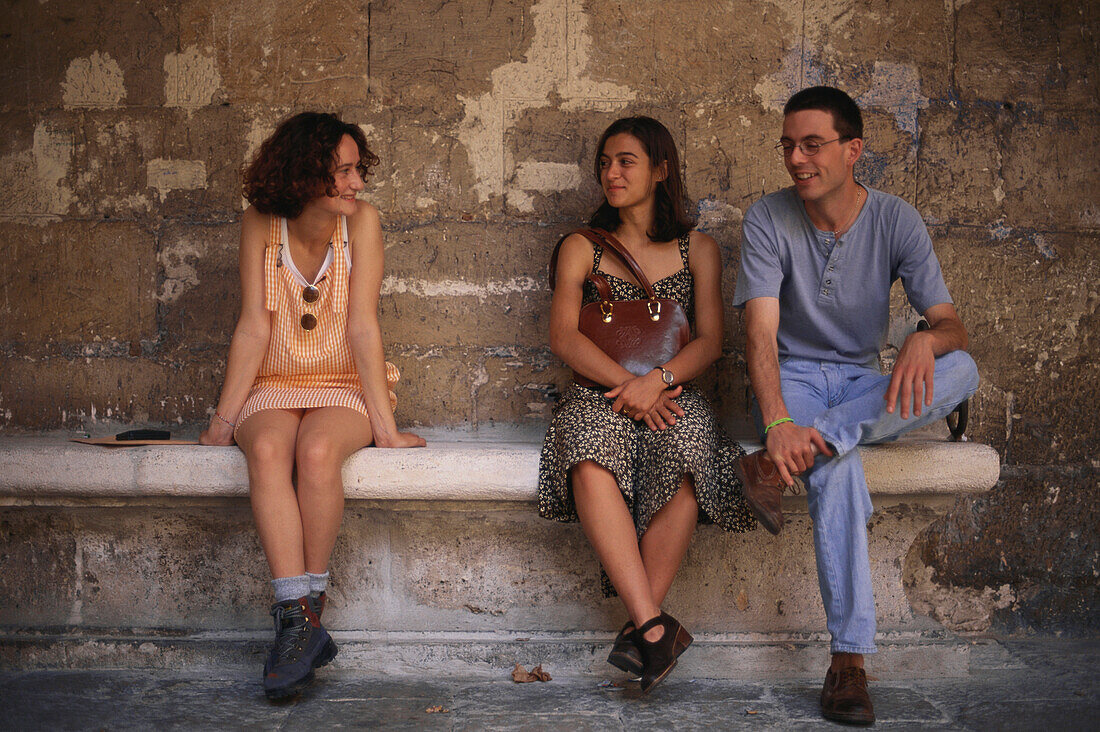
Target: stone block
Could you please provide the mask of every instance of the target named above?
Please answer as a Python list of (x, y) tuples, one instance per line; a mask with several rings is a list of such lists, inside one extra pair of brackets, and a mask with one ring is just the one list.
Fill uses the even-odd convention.
[[(510, 62), (522, 63), (529, 50), (535, 32), (529, 3), (511, 1), (502, 3), (491, 0), (463, 0), (439, 4), (428, 10), (421, 4), (390, 0), (370, 3), (370, 91), (388, 104), (401, 103), (422, 106), (426, 100), (442, 110), (453, 110), (458, 104), (456, 96), (481, 94), (489, 90), (493, 71)], [(430, 13), (430, 22), (426, 22), (426, 12)]]
[(0, 221), (0, 232), (11, 260), (21, 265), (0, 271), (0, 284), (6, 293), (0, 342), (19, 346), (22, 355), (38, 354), (51, 343), (76, 344), (117, 341), (130, 342), (155, 336), (155, 304), (148, 298), (156, 279), (156, 246), (153, 232), (134, 223), (71, 221), (40, 226)]
[(216, 510), (201, 507), (152, 510), (146, 507), (116, 508), (108, 512), (90, 510), (79, 512), (79, 549), (82, 569), (80, 624), (92, 627), (134, 626), (138, 627), (227, 629), (234, 628), (262, 629), (270, 626), (265, 611), (271, 600), (266, 580), (268, 573), (253, 525), (253, 519), (246, 502), (237, 500), (218, 504)]
[(6, 28), (19, 30), (0, 43), (0, 62), (7, 71), (0, 81), (0, 108), (44, 110), (64, 106), (72, 108), (103, 108), (123, 105), (154, 106), (164, 102), (163, 58), (177, 48), (178, 12), (174, 4), (147, 0), (125, 4), (102, 0), (87, 2), (63, 2), (46, 5), (30, 2), (10, 3), (5, 12)]
[(7, 507), (0, 514), (0, 573), (4, 578), (5, 600), (0, 606), (0, 626), (19, 627), (36, 627), (61, 626), (74, 622), (73, 612), (79, 612), (83, 578), (76, 555), (78, 537), (71, 512), (47, 508)]
[(1100, 11), (1091, 3), (1064, 3), (1057, 0), (979, 0), (958, 6), (956, 13), (956, 81), (960, 95), (966, 103), (986, 101), (1021, 103), (1057, 108), (1079, 108), (1083, 100), (1090, 100), (1094, 107), (1100, 92), (1100, 73), (1095, 64), (1083, 60), (1096, 57), (1100, 28)]
[(457, 348), (422, 346), (400, 346), (387, 349), (387, 357), (402, 370), (402, 380), (396, 391), (398, 396), (397, 418), (399, 424), (477, 428), (490, 425), (495, 421), (544, 422), (564, 375), (548, 350), (502, 346), (491, 348)]
[(359, 501), (346, 504), (343, 523), (335, 545), (330, 566), (329, 604), (325, 616), (325, 626), (332, 630), (355, 629), (385, 630), (394, 621), (390, 589), (393, 559), (389, 545), (392, 512), (370, 508)]
[[(90, 355), (81, 357), (61, 355), (7, 360), (4, 364), (4, 387), (0, 395), (0, 424), (6, 429), (64, 429), (82, 432), (104, 422), (112, 429), (116, 424), (139, 424), (179, 425), (185, 423), (205, 423), (216, 403), (224, 375), (224, 348), (208, 362), (165, 363), (128, 356), (128, 349), (135, 345), (117, 341), (104, 344), (88, 344), (81, 348)], [(144, 347), (139, 341), (136, 348), (140, 354)]]
[(782, 155), (774, 149), (782, 131), (782, 114), (748, 102), (707, 101), (698, 103), (687, 108), (685, 116), (685, 143), (681, 150), (686, 170), (685, 183), (690, 199), (699, 201), (697, 213), (700, 227), (723, 241), (715, 229), (736, 232), (739, 241), (740, 225), (745, 211), (760, 197), (790, 184), (790, 179), (784, 167)]
[(929, 222), (986, 226), (1004, 216), (1005, 183), (1002, 177), (1002, 157), (998, 142), (1000, 135), (999, 115), (983, 108), (960, 108), (937, 104), (922, 113), (920, 144), (916, 174), (917, 191), (915, 204)]
[(1034, 113), (1021, 109), (1014, 124), (1007, 127), (1003, 147), (1004, 164), (1003, 169), (1006, 219), (1010, 226), (1062, 231), (1094, 230), (1100, 227), (1100, 205), (1094, 192), (1100, 189), (1100, 170), (1096, 166), (1080, 165), (1082, 150), (1087, 149), (1093, 132), (1100, 124), (1100, 112), (1095, 111)]
[[(750, 630), (789, 631), (811, 628), (824, 628), (825, 618), (819, 595), (809, 516), (803, 513), (792, 513), (781, 536), (774, 539), (761, 530), (743, 534), (730, 534), (713, 527), (701, 527), (666, 602), (672, 613), (677, 614), (676, 607), (700, 626), (712, 631), (739, 632)], [(900, 563), (895, 558), (904, 554), (913, 536), (936, 516), (927, 508), (903, 504), (889, 507), (877, 507), (869, 525), (869, 549), (878, 623), (884, 628), (902, 627), (913, 622), (913, 613), (904, 592)], [(782, 576), (781, 585), (770, 580)]]
[(865, 138), (864, 151), (856, 167), (856, 176), (858, 180), (872, 187), (900, 197), (911, 203), (915, 201), (918, 141), (915, 129), (911, 131), (899, 127), (898, 115), (893, 110), (866, 109), (863, 113)]
[(503, 154), (503, 180), (505, 211), (511, 217), (542, 222), (586, 220), (603, 201), (602, 191), (594, 176), (594, 162), (600, 135), (616, 118), (636, 114), (646, 114), (662, 120), (674, 135), (678, 134), (678, 119), (667, 109), (642, 109), (632, 106), (617, 110), (565, 109), (550, 107), (528, 108), (516, 107), (506, 111)]
[(854, 97), (866, 95), (863, 101), (871, 106), (905, 106), (913, 112), (929, 98), (948, 97), (952, 81), (951, 48), (953, 25), (950, 8), (938, 0), (922, 0), (901, 4), (883, 0), (875, 0), (857, 5), (847, 0), (830, 0), (806, 6), (802, 20), (807, 49), (803, 86), (811, 86), (812, 82), (834, 84), (846, 89)]
[(238, 262), (240, 223), (220, 224), (202, 224), (168, 220), (160, 230), (158, 256), (160, 275), (155, 296), (158, 303), (160, 334), (158, 348), (167, 351), (179, 350), (181, 357), (191, 359), (200, 358), (199, 348), (210, 347), (214, 358), (224, 361), (239, 313), (240, 303), (240, 280)]
[[(384, 336), (391, 333), (395, 342), (425, 346), (543, 347), (548, 343), (550, 293), (544, 289), (531, 292), (506, 292), (487, 296), (442, 294), (428, 297), (410, 292), (393, 292), (383, 297), (381, 322)], [(433, 283), (464, 291), (469, 288), (463, 283)]]
[(488, 426), (494, 423), (513, 424), (521, 428), (530, 428), (540, 433), (544, 432), (561, 391), (566, 388), (571, 378), (569, 369), (545, 345), (541, 347), (523, 348), (502, 347), (486, 349), (483, 365), (484, 383), (479, 383), (476, 394), (478, 426)]
[[(391, 535), (394, 593), (406, 603), (400, 610), (405, 628), (423, 631), (443, 627), (458, 631), (486, 627), (536, 630), (589, 627), (601, 615), (609, 615), (615, 605), (599, 593), (599, 568), (578, 525), (563, 526), (538, 517), (531, 508), (503, 511), (476, 511), (447, 514), (412, 512), (395, 513)], [(614, 624), (608, 616), (606, 626)]]
[(480, 212), (480, 207), (466, 149), (453, 132), (457, 119), (441, 119), (439, 110), (413, 107), (393, 110), (393, 124), (386, 133), (385, 142), (389, 165), (386, 177), (378, 179), (378, 193), (387, 204), (382, 216), (388, 225), (408, 226), (443, 218), (456, 219), (469, 212)]
[[(360, 100), (368, 97), (371, 54), (369, 2), (358, 0), (335, 7), (327, 5), (301, 4), (275, 10), (264, 2), (254, 1), (224, 4), (190, 0), (179, 5), (179, 49), (195, 49), (195, 55), (212, 58), (218, 84), (212, 84), (214, 74), (205, 75), (207, 88), (200, 93), (215, 102), (226, 100), (238, 105), (330, 109), (336, 100)], [(186, 90), (185, 99), (197, 95), (199, 91)]]
[[(1003, 434), (1005, 415), (1001, 408), (1011, 412), (1006, 463), (1036, 464), (1090, 459), (1090, 438), (1100, 427), (1089, 401), (1064, 398), (1070, 383), (1074, 394), (1094, 394), (1098, 389), (1096, 372), (1088, 353), (1095, 350), (1096, 326), (1088, 304), (1097, 299), (1096, 238), (1065, 234), (1040, 234), (1023, 230), (993, 231), (993, 242), (988, 234), (954, 228), (934, 233), (937, 251), (958, 309), (970, 334), (970, 351), (978, 364), (982, 378), (1006, 396), (1002, 402), (992, 402), (997, 413), (981, 416), (997, 426), (989, 429)], [(1026, 282), (1044, 282), (1043, 288), (1025, 288)], [(1020, 317), (1021, 312), (1044, 314), (1041, 318)]]
[(797, 47), (802, 25), (802, 5), (777, 3), (762, 4), (741, 0), (725, 4), (694, 0), (659, 9), (643, 4), (602, 1), (586, 4), (587, 34), (593, 41), (589, 59), (589, 73), (627, 87), (636, 92), (641, 100), (670, 100), (728, 99), (740, 96), (781, 61), (790, 48)]

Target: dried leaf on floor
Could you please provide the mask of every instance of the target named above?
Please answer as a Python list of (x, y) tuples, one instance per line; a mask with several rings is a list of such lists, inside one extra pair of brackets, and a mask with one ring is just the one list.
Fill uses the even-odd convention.
[(437, 706), (432, 706), (425, 709), (425, 712), (430, 714), (439, 713), (449, 713), (450, 710), (441, 705), (435, 705)]
[(549, 673), (543, 670), (541, 664), (535, 667), (528, 673), (523, 666), (517, 662), (512, 672), (512, 678), (515, 683), (527, 683), (536, 681), (547, 682), (552, 679)]

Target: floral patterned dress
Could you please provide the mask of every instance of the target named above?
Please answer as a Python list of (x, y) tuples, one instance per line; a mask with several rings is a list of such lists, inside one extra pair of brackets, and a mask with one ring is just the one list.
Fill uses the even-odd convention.
[[(578, 463), (591, 460), (613, 473), (632, 516), (640, 539), (655, 514), (678, 492), (685, 474), (693, 477), (701, 523), (715, 523), (726, 531), (742, 532), (754, 529), (756, 524), (745, 502), (733, 465), (745, 452), (722, 430), (705, 396), (688, 385), (676, 400), (686, 414), (665, 430), (651, 431), (644, 421), (636, 421), (611, 410), (612, 401), (603, 396), (605, 389), (584, 387), (573, 382), (559, 401), (544, 441), (539, 470), (539, 514), (544, 518), (573, 523), (579, 520), (573, 496), (570, 473)], [(694, 328), (694, 280), (688, 265), (688, 234), (678, 240), (683, 269), (652, 284), (658, 297), (679, 301)], [(644, 290), (635, 284), (605, 273), (615, 299), (644, 299)], [(595, 286), (585, 280), (583, 303), (600, 301)], [(603, 249), (594, 244), (593, 271), (598, 271)], [(600, 581), (606, 597), (616, 595), (605, 574)]]

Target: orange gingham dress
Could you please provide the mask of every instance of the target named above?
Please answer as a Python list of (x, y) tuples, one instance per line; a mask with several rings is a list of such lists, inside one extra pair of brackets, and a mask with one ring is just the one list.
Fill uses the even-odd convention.
[[(272, 332), (268, 349), (246, 402), (237, 420), (235, 432), (248, 417), (264, 409), (298, 409), (337, 406), (350, 408), (368, 416), (366, 400), (347, 338), (347, 315), (349, 274), (348, 241), (346, 217), (340, 217), (331, 242), (333, 253), (332, 262), (318, 286), (321, 295), (315, 303), (306, 303), (302, 296), (303, 286), (282, 262), (286, 233), (285, 219), (272, 215), (264, 268), (265, 308), (272, 312)], [(396, 408), (396, 395), (392, 391), (401, 376), (393, 363), (385, 362), (391, 408)], [(304, 313), (312, 313), (317, 319), (317, 327), (307, 331), (300, 325)]]

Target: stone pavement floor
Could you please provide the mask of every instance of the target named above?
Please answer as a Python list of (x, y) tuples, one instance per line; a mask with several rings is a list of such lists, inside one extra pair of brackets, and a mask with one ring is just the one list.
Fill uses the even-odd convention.
[[(123, 730), (216, 729), (298, 730), (337, 729), (447, 730), (696, 730), (795, 730), (837, 727), (818, 717), (818, 680), (738, 681), (672, 677), (646, 698), (639, 697), (637, 684), (622, 681), (622, 689), (602, 689), (597, 677), (563, 676), (546, 683), (514, 684), (506, 668), (496, 680), (385, 678), (359, 671), (324, 669), (306, 693), (289, 702), (274, 705), (264, 699), (256, 673), (124, 670), (4, 672), (0, 674), (0, 730)], [(1048, 639), (1006, 640), (974, 648), (969, 676), (961, 678), (871, 682), (879, 728), (957, 730), (1100, 730), (1100, 639)]]

